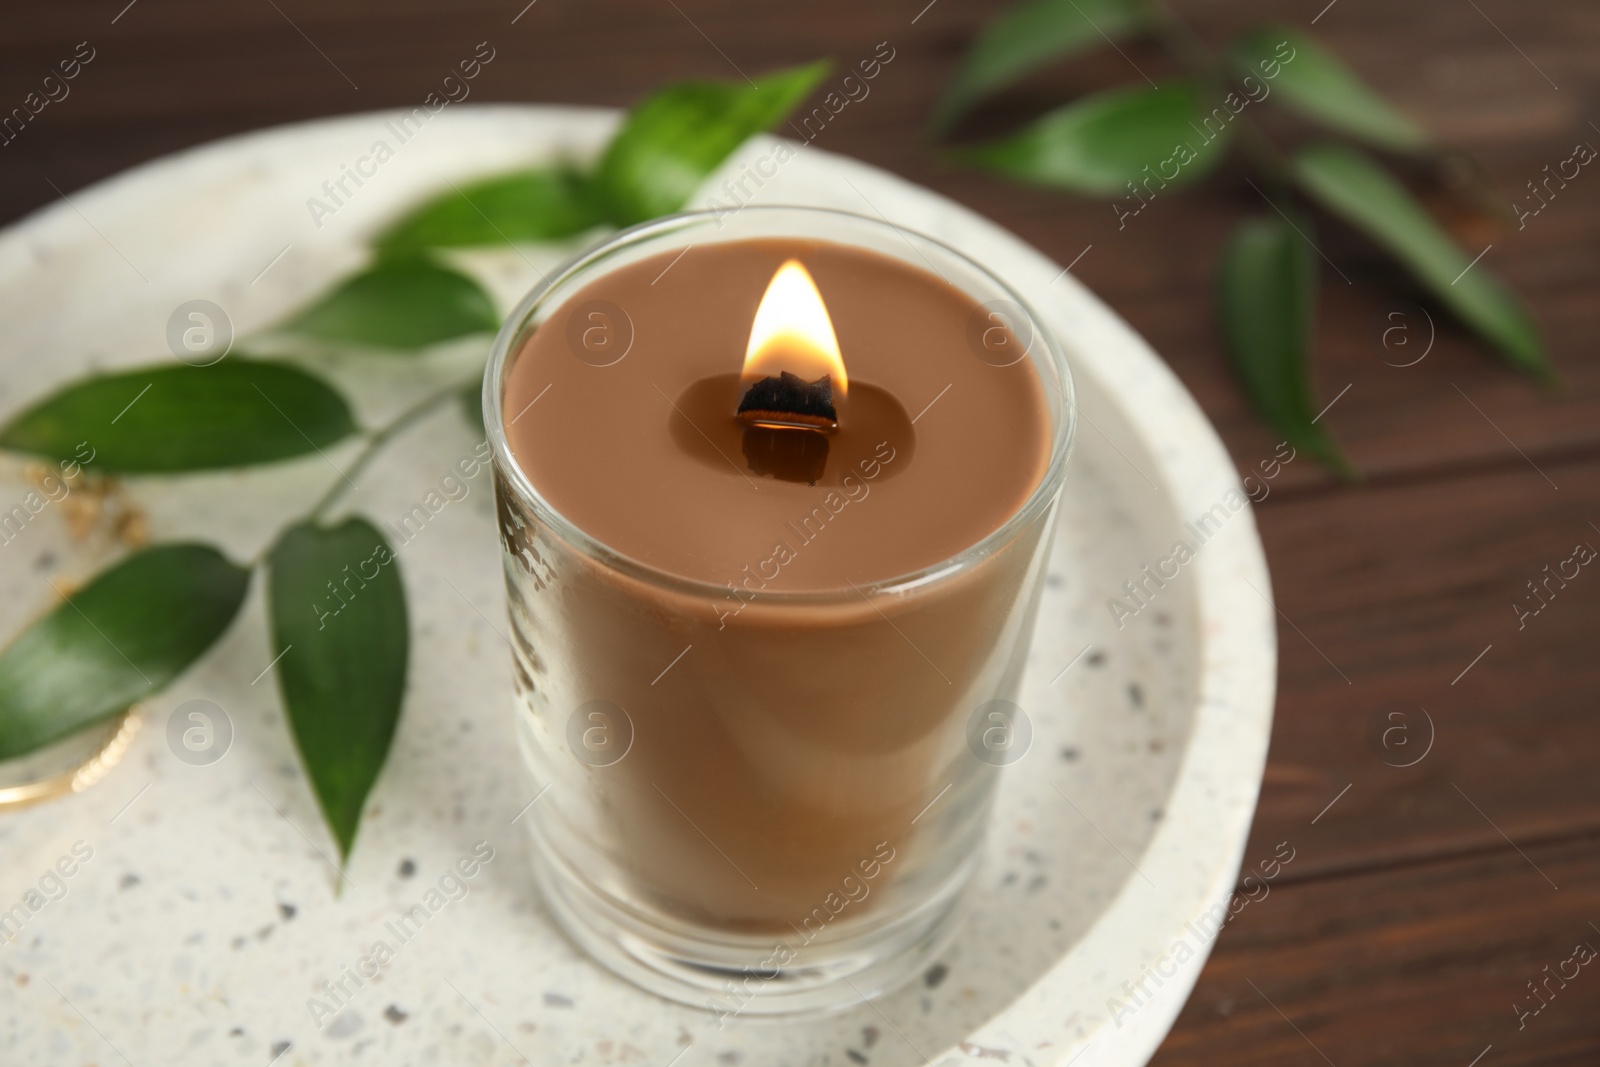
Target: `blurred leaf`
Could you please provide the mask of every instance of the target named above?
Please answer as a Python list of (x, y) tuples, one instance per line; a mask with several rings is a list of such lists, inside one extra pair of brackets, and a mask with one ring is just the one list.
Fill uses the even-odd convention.
[(465, 417), (474, 428), (481, 433), (486, 433), (483, 409), (483, 387), (481, 383), (472, 383), (462, 388), (460, 395), (460, 400)]
[(1086, 50), (1136, 34), (1151, 24), (1147, 8), (1141, 0), (1024, 0), (995, 18), (986, 26), (964, 58), (954, 80), (935, 110), (931, 125), (937, 133), (947, 129), (979, 100), (1053, 62), (1069, 58)]
[(1409, 269), (1464, 322), (1499, 349), (1511, 363), (1547, 382), (1557, 377), (1545, 354), (1535, 322), (1519, 300), (1484, 266), (1459, 248), (1398, 181), (1361, 152), (1334, 144), (1316, 144), (1301, 150), (1292, 161), (1293, 174), (1302, 187), (1329, 211), (1357, 227)]
[(418, 349), (458, 337), (498, 331), (501, 319), (489, 295), (473, 279), (424, 258), (384, 260), (347, 280), (285, 325), (288, 331), (325, 340), (404, 350)]
[[(1267, 25), (1244, 34), (1230, 51), (1233, 63), (1239, 73), (1265, 79), (1281, 104), (1332, 129), (1377, 146), (1403, 152), (1416, 152), (1425, 149), (1430, 141), (1426, 132), (1386, 101), (1331, 52), (1312, 39), (1287, 28)], [(1267, 77), (1265, 72), (1277, 68), (1277, 78)]]
[(164, 473), (244, 466), (283, 460), (312, 452), (352, 434), (356, 428), (344, 398), (325, 382), (288, 364), (231, 357), (212, 366), (163, 365), (84, 379), (40, 401), (0, 429), (0, 448), (78, 462), (98, 470), (133, 473)]
[(363, 805), (383, 766), (397, 723), (404, 689), (408, 651), (408, 624), (404, 593), (393, 552), (379, 531), (362, 518), (351, 518), (334, 528), (301, 523), (287, 530), (269, 557), (269, 609), (275, 652), (283, 651), (275, 670), (295, 741), (326, 820), (340, 847), (341, 858), (347, 858), (358, 830)]
[(596, 177), (616, 225), (631, 225), (680, 210), (699, 183), (750, 136), (769, 128), (807, 97), (830, 65), (825, 60), (764, 76), (753, 85), (728, 82), (689, 82), (668, 86), (647, 98), (630, 111), (599, 164)]
[(1220, 323), (1231, 362), (1256, 410), (1293, 446), (1317, 457), (1348, 479), (1357, 475), (1330, 436), (1316, 423), (1307, 365), (1309, 357), (1317, 280), (1312, 248), (1288, 221), (1276, 217), (1246, 221), (1236, 231), (1223, 255), (1217, 296)]
[(10, 759), (62, 738), (156, 694), (194, 662), (228, 628), (247, 591), (251, 571), (234, 565), (214, 548), (199, 544), (166, 544), (138, 551), (102, 573), (23, 632), (0, 656), (0, 760)]
[(415, 251), (435, 247), (479, 246), (556, 239), (583, 232), (605, 221), (604, 213), (588, 177), (566, 166), (519, 171), (452, 189), (412, 211), (382, 234), (374, 243), (386, 253)]
[[(1159, 191), (1164, 184), (1180, 185), (1199, 179), (1222, 159), (1232, 125), (1205, 112), (1198, 90), (1186, 83), (1176, 83), (1158, 88), (1124, 88), (1092, 95), (1049, 113), (1011, 138), (957, 151), (954, 158), (1027, 182), (1089, 195), (1127, 194), (1127, 183), (1150, 181), (1149, 193)], [(1231, 119), (1226, 107), (1214, 110)], [(1212, 127), (1202, 125), (1210, 117)]]

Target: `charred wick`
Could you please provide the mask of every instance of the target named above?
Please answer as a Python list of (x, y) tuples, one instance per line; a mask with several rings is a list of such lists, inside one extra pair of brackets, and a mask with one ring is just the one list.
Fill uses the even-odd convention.
[(838, 428), (838, 415), (829, 374), (809, 382), (785, 370), (779, 376), (762, 378), (746, 389), (739, 402), (736, 417), (744, 426), (743, 451), (752, 473), (814, 485), (825, 471), (829, 452), (828, 433)]
[(830, 375), (826, 374), (810, 383), (786, 370), (778, 376), (762, 378), (750, 386), (741, 397), (737, 411), (737, 418), (748, 425), (808, 429), (826, 431), (837, 429), (838, 421)]

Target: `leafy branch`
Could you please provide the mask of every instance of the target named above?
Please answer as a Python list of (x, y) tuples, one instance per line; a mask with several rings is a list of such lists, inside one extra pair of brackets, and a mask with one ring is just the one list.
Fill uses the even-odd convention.
[[(1239, 224), (1221, 259), (1216, 297), (1221, 332), (1231, 363), (1256, 411), (1298, 448), (1305, 448), (1346, 479), (1359, 476), (1316, 418), (1308, 368), (1313, 330), (1317, 267), (1310, 209), (1315, 207), (1359, 231), (1413, 275), (1431, 294), (1513, 366), (1548, 384), (1557, 380), (1532, 317), (1512, 292), (1457, 245), (1399, 180), (1357, 145), (1458, 169), (1462, 164), (1315, 40), (1290, 28), (1263, 26), (1240, 35), (1221, 56), (1212, 52), (1159, 0), (1023, 0), (992, 21), (974, 43), (933, 115), (932, 131), (943, 134), (984, 99), (1053, 63), (1140, 37), (1160, 44), (1184, 73), (1162, 85), (1139, 85), (1096, 92), (1051, 111), (1007, 138), (951, 150), (953, 159), (1023, 182), (1086, 196), (1118, 196), (1113, 208), (1121, 229), (1156, 195), (1208, 176), (1234, 149), (1270, 192), (1255, 186), (1272, 209)], [(1285, 153), (1267, 136), (1247, 109), (1267, 101), (1342, 138), (1309, 143)]]
[[(366, 444), (303, 514), (290, 520), (254, 560), (238, 565), (213, 545), (161, 543), (131, 553), (55, 606), (0, 651), (0, 761), (26, 755), (156, 695), (191, 666), (226, 632), (245, 600), (255, 568), (264, 568), (274, 671), (298, 752), (330, 831), (347, 861), (368, 796), (385, 763), (403, 703), (409, 648), (408, 611), (395, 551), (371, 521), (356, 515), (329, 520), (361, 473), (389, 444), (447, 401), (459, 398), (470, 415), (482, 380), (444, 382), (379, 428), (361, 429), (345, 396), (323, 378), (294, 363), (235, 354), (211, 366), (159, 364), (75, 380), (0, 425), (0, 449), (77, 464), (88, 451), (96, 475), (166, 475), (263, 465), (301, 458), (360, 436)], [(811, 93), (827, 64), (816, 63), (771, 74), (753, 85), (698, 81), (665, 87), (631, 110), (594, 168), (563, 163), (490, 177), (421, 203), (372, 240), (373, 261), (265, 333), (353, 347), (365, 358), (410, 357), (443, 342), (493, 334), (502, 315), (479, 282), (438, 258), (440, 249), (554, 240), (679, 210), (698, 184), (749, 136), (771, 127)]]

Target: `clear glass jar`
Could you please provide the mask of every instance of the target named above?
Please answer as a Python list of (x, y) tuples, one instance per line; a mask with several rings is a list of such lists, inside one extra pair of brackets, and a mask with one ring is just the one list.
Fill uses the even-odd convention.
[[(953, 248), (873, 219), (818, 208), (747, 207), (734, 214), (681, 214), (621, 232), (550, 276), (525, 298), (496, 339), (485, 387), (485, 419), (491, 445), (515, 658), (517, 737), (538, 798), (521, 818), (533, 837), (537, 878), (553, 911), (570, 935), (610, 968), (652, 992), (727, 1016), (843, 1007), (888, 990), (921, 971), (954, 933), (963, 891), (975, 866), (1000, 768), (1025, 749), (1027, 724), (1013, 704), (1032, 630), (1073, 426), (1072, 385), (1061, 348), (1011, 289)], [(1019, 340), (1045, 386), (1051, 421), (1046, 473), (1023, 506), (982, 540), (939, 564), (842, 592), (753, 592), (729, 620), (727, 588), (652, 569), (603, 545), (551, 507), (512, 456), (504, 416), (507, 375), (531, 334), (589, 281), (641, 258), (709, 242), (773, 237), (833, 241), (934, 269)], [(910, 642), (934, 669), (911, 672), (882, 669), (884, 642)], [(671, 662), (671, 698), (650, 680)]]

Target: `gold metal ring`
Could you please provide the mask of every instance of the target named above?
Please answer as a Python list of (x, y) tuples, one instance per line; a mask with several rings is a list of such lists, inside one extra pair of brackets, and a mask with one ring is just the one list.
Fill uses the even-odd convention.
[(136, 708), (130, 707), (122, 713), (116, 726), (93, 754), (77, 768), (18, 785), (0, 788), (0, 810), (19, 808), (60, 796), (83, 792), (102, 778), (118, 763), (142, 724), (141, 716)]

